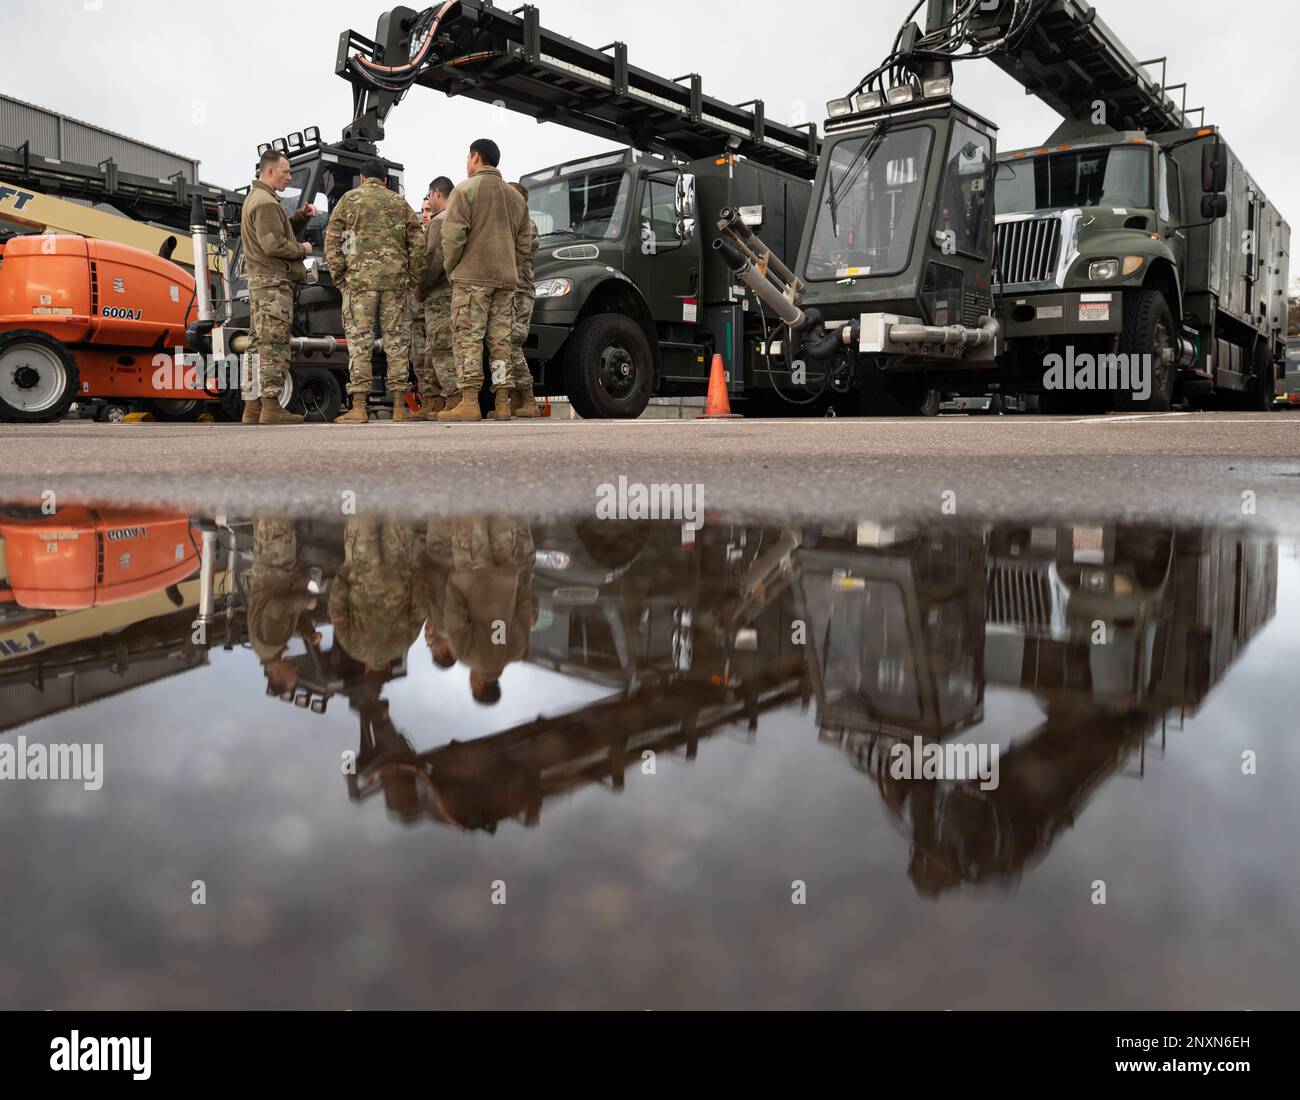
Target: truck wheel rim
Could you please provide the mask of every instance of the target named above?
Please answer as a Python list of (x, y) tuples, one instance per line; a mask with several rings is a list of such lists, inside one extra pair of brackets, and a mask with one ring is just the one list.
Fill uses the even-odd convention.
[(68, 382), (66, 368), (56, 352), (35, 344), (20, 344), (9, 347), (0, 355), (0, 398), (10, 407), (26, 413), (40, 413), (56, 406), (65, 395)]
[(1154, 347), (1154, 353), (1152, 357), (1152, 392), (1164, 394), (1171, 367), (1166, 360), (1165, 351), (1173, 347), (1169, 331), (1163, 321), (1158, 321), (1155, 328), (1153, 341)]
[(615, 342), (608, 345), (602, 353), (599, 371), (599, 381), (602, 389), (612, 398), (619, 400), (625, 399), (631, 395), (636, 386), (637, 370), (635, 360), (628, 350), (620, 343)]

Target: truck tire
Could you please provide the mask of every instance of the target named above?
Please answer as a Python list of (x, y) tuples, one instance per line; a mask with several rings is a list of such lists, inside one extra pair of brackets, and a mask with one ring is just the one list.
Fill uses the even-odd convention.
[(14, 330), (0, 336), (0, 420), (19, 423), (46, 423), (62, 418), (78, 394), (79, 372), (75, 358), (64, 344), (44, 333), (32, 330)]
[(873, 361), (866, 361), (860, 367), (860, 388), (865, 415), (881, 417), (912, 417), (937, 415), (941, 401), (940, 395), (928, 386), (923, 376), (919, 374), (892, 375), (884, 371)]
[(332, 371), (323, 367), (296, 368), (293, 372), (293, 392), (288, 408), (290, 412), (304, 415), (308, 423), (331, 423), (338, 415), (342, 405), (343, 393), (338, 379)]
[(646, 410), (654, 385), (653, 357), (645, 334), (635, 321), (623, 314), (596, 314), (582, 321), (567, 342), (563, 360), (564, 386), (573, 408), (584, 419), (604, 418), (635, 419)]
[(1172, 314), (1167, 300), (1161, 291), (1143, 290), (1134, 297), (1126, 299), (1124, 323), (1120, 341), (1120, 352), (1130, 355), (1151, 355), (1150, 396), (1144, 400), (1137, 399), (1130, 390), (1115, 393), (1115, 407), (1118, 411), (1167, 412), (1171, 410), (1176, 377), (1174, 365), (1165, 361), (1165, 351), (1175, 348)]
[(1238, 407), (1246, 411), (1256, 412), (1273, 410), (1275, 404), (1276, 384), (1276, 370), (1267, 340), (1258, 340), (1254, 354), (1252, 375), (1246, 389), (1238, 398)]

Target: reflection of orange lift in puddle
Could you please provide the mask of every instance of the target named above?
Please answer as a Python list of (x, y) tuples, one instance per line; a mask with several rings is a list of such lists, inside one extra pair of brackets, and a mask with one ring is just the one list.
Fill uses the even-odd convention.
[(97, 509), (70, 505), (46, 516), (38, 508), (0, 509), (0, 618), (12, 618), (13, 611), (71, 611), (120, 603), (169, 590), (195, 573), (199, 564), (198, 536), (188, 516), (137, 509)]

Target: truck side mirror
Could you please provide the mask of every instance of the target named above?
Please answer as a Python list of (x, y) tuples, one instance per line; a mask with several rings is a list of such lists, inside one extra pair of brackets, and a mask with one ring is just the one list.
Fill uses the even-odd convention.
[(1221, 194), (1227, 189), (1227, 160), (1222, 154), (1222, 145), (1216, 141), (1204, 146), (1202, 150), (1202, 190), (1208, 194)]
[(682, 173), (677, 178), (675, 193), (675, 212), (679, 219), (693, 221), (696, 213), (696, 196), (695, 189), (696, 179), (693, 173)]
[(1228, 211), (1228, 202), (1225, 194), (1207, 194), (1202, 197), (1201, 212), (1203, 218), (1210, 221), (1220, 219), (1226, 216)]
[(679, 218), (676, 221), (675, 225), (676, 235), (681, 242), (688, 243), (694, 239), (696, 230), (696, 222), (694, 218)]

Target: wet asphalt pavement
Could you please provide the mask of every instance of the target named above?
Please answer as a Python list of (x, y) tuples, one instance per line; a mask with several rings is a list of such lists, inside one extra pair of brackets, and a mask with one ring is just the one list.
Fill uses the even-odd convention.
[(630, 482), (701, 484), (707, 509), (737, 517), (820, 517), (931, 518), (943, 515), (944, 493), (955, 493), (956, 514), (990, 519), (1059, 514), (1222, 523), (1250, 522), (1276, 532), (1300, 532), (1300, 412), (1141, 415), (1073, 418), (960, 416), (928, 420), (843, 419), (595, 422), (566, 420), (458, 425), (372, 423), (365, 426), (110, 425), (71, 421), (49, 426), (0, 426), (0, 491), (10, 499), (35, 498), (48, 489), (68, 499), (212, 508), (280, 507), (301, 515), (336, 515), (341, 494), (351, 491), (368, 511), (440, 514), (501, 509), (543, 516), (591, 513), (600, 487), (626, 475)]

